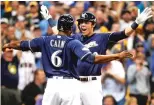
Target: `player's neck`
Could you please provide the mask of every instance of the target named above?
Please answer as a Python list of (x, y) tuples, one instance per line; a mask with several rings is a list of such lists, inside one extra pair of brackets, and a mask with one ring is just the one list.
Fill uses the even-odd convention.
[(91, 37), (94, 33), (93, 32), (86, 35), (82, 35), (85, 37)]
[(94, 33), (93, 32), (89, 34), (88, 37), (91, 37)]
[(69, 36), (71, 35), (70, 32), (66, 32), (60, 31), (59, 30), (58, 35), (62, 35)]

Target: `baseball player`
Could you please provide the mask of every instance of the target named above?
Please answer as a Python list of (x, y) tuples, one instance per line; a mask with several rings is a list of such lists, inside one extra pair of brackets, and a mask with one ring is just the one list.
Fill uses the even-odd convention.
[(96, 63), (102, 63), (113, 60), (118, 59), (120, 59), (132, 57), (131, 53), (125, 51), (117, 54), (107, 55), (95, 55), (90, 52), (88, 48), (87, 48), (79, 41), (69, 37), (72, 31), (72, 28), (74, 21), (71, 15), (67, 14), (63, 14), (58, 20), (58, 28), (59, 32), (58, 35), (45, 36), (33, 39), (34, 40), (24, 41), (17, 41), (6, 44), (3, 47), (3, 51), (11, 51), (13, 47), (13, 49), (15, 49), (25, 51), (29, 50), (33, 52), (42, 52), (42, 59), (43, 63), (44, 71), (47, 77), (48, 77), (47, 84), (43, 98), (43, 105), (80, 105), (81, 103), (80, 97), (79, 82), (78, 80), (83, 81), (85, 80), (81, 78), (80, 78), (76, 70), (76, 64), (77, 66), (78, 57), (81, 61), (85, 61), (91, 63), (91, 64)]
[[(151, 8), (147, 8), (140, 14), (139, 14), (133, 24), (124, 30), (120, 32), (108, 33), (100, 33), (96, 34), (93, 32), (95, 24), (96, 24), (96, 18), (93, 14), (86, 12), (82, 14), (81, 15), (79, 20), (78, 18), (78, 26), (82, 34), (76, 35), (74, 35), (75, 39), (77, 39), (81, 41), (85, 46), (89, 46), (88, 47), (92, 53), (99, 54), (105, 54), (107, 49), (107, 46), (110, 41), (114, 42), (118, 42), (118, 41), (128, 37), (133, 33), (138, 26), (140, 24), (144, 22), (148, 19), (152, 17), (152, 12)], [(100, 82), (99, 78), (98, 81), (89, 81), (91, 82), (83, 83), (82, 81), (83, 86), (82, 97), (84, 105), (96, 105), (96, 101), (97, 103), (99, 99), (102, 100), (99, 94), (101, 94), (100, 93), (99, 89), (101, 88)], [(102, 73), (100, 73), (101, 67), (104, 65), (99, 64), (95, 64), (91, 65), (88, 63), (83, 61), (79, 61), (78, 64), (80, 66), (77, 66), (79, 71), (79, 75), (84, 76), (98, 76)], [(88, 69), (88, 71), (83, 71), (83, 67), (84, 69)], [(96, 84), (100, 87), (95, 87), (94, 84)], [(102, 103), (98, 103), (97, 105), (102, 105)], [(97, 82), (99, 83), (97, 84), (96, 82)], [(87, 88), (90, 87), (92, 88)], [(95, 95), (96, 93), (96, 97)], [(91, 44), (92, 43), (94, 44)], [(95, 91), (97, 92), (94, 92)]]
[[(118, 42), (118, 41), (128, 37), (133, 33), (138, 26), (140, 24), (145, 22), (145, 21), (153, 16), (152, 9), (147, 7), (141, 14), (139, 13), (138, 12), (138, 16), (131, 26), (129, 26), (124, 30), (119, 32), (107, 33), (97, 33), (97, 34), (93, 32), (96, 22), (96, 18), (92, 13), (86, 12), (82, 13), (80, 17), (81, 18), (77, 20), (78, 22), (78, 26), (81, 32), (81, 34), (77, 34), (72, 36), (73, 38), (77, 39), (83, 43), (86, 47), (88, 47), (93, 54), (105, 54), (107, 49), (107, 46), (110, 41), (114, 42)], [(77, 66), (79, 73), (80, 77), (87, 78), (89, 79), (84, 79), (88, 81), (89, 82), (82, 82), (82, 87), (81, 98), (83, 102), (84, 105), (102, 105), (101, 100), (102, 100), (101, 91), (101, 86), (99, 74), (100, 76), (101, 72), (100, 71), (103, 65), (101, 64), (91, 64), (87, 62), (82, 61), (78, 61), (78, 66)], [(55, 24), (51, 24), (53, 23), (52, 17), (48, 14), (48, 11), (46, 7), (45, 6), (41, 8), (42, 12), (41, 14), (42, 14), (46, 20), (48, 20), (50, 26), (53, 27), (54, 30)], [(97, 80), (91, 81), (95, 76)]]

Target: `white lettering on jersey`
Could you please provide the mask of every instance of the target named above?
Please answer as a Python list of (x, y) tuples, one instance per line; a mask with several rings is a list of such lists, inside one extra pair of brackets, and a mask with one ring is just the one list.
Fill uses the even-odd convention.
[(89, 43), (84, 45), (85, 46), (88, 48), (95, 47), (99, 45), (95, 42), (97, 41), (92, 41), (90, 42)]
[(87, 47), (83, 47), (82, 50), (85, 51), (89, 51), (89, 50)]
[(62, 59), (57, 55), (62, 52), (62, 50), (58, 50), (56, 51), (52, 54), (51, 59), (52, 64), (56, 67), (60, 67), (62, 64)]
[(61, 38), (61, 36), (57, 35), (57, 38)]
[(51, 46), (54, 47), (63, 48), (65, 44), (65, 41), (61, 40), (51, 40), (50, 43)]

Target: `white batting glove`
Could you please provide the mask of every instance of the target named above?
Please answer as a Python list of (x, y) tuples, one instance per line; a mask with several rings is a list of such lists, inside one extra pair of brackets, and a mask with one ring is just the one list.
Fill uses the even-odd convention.
[(42, 15), (44, 19), (49, 20), (47, 19), (52, 18), (52, 16), (50, 15), (48, 10), (46, 6), (44, 5), (41, 6), (41, 11), (40, 12)]
[(148, 7), (146, 8), (145, 8), (143, 12), (140, 14), (140, 10), (138, 8), (138, 16), (135, 21), (138, 25), (139, 24), (146, 22), (145, 21), (153, 16), (152, 13), (152, 9)]

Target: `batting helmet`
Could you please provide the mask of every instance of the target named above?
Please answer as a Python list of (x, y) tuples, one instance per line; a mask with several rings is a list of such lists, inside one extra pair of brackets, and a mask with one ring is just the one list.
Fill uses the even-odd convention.
[(89, 21), (95, 23), (96, 23), (96, 18), (92, 13), (88, 12), (85, 12), (81, 14), (79, 19), (77, 20), (79, 24), (81, 21), (82, 21), (87, 20), (85, 21)]
[(65, 15), (61, 15), (58, 20), (58, 30), (61, 31), (71, 30), (74, 23), (74, 21), (73, 17), (69, 14), (63, 14)]

